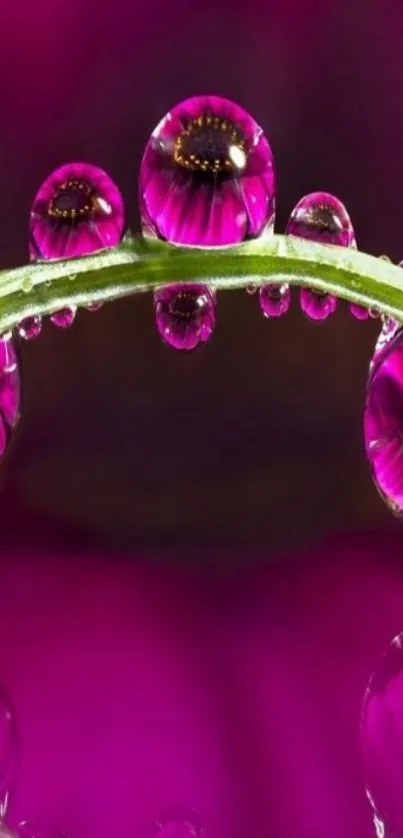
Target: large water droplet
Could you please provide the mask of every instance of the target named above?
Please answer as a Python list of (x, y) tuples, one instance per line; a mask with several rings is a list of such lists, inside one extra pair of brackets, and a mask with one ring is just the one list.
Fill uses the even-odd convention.
[(395, 638), (375, 669), (368, 686), (364, 701), (361, 734), (362, 756), (368, 797), (372, 806), (378, 834), (383, 830), (386, 838), (403, 838), (403, 633)]
[(274, 177), (272, 152), (263, 131), (244, 109), (230, 101), (217, 96), (199, 96), (181, 102), (164, 117), (152, 133), (145, 150), (141, 165), (139, 179), (140, 206), (143, 234), (179, 244), (213, 246), (236, 244), (272, 229), (274, 218)]
[(395, 512), (403, 512), (403, 330), (390, 330), (389, 322), (378, 339), (369, 374), (364, 419), (364, 434), (367, 455), (377, 487), (386, 501)]

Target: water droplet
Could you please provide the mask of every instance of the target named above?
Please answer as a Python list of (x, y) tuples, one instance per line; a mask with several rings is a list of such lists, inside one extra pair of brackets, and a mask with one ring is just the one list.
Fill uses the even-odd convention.
[(305, 195), (295, 206), (290, 216), (286, 229), (287, 234), (304, 238), (323, 243), (347, 247), (355, 247), (355, 235), (351, 220), (343, 203), (333, 195), (325, 192), (315, 192)]
[(35, 339), (40, 335), (42, 327), (42, 322), (41, 317), (37, 315), (33, 315), (22, 319), (18, 325), (17, 330), (20, 337), (26, 340), (31, 340)]
[(354, 303), (349, 303), (349, 310), (352, 316), (359, 321), (363, 321), (369, 319), (369, 311), (367, 307)]
[(272, 152), (263, 131), (249, 114), (236, 104), (216, 96), (202, 96), (189, 99), (177, 105), (160, 122), (148, 141), (141, 164), (139, 180), (140, 208), (144, 236), (158, 237), (176, 244), (215, 246), (234, 244), (259, 236), (273, 227), (275, 190)]
[(14, 790), (18, 765), (19, 753), (18, 733), (15, 718), (14, 710), (8, 696), (4, 690), (0, 689), (0, 821), (3, 821), (6, 814), (10, 797)]
[(191, 350), (200, 344), (206, 342), (211, 336), (215, 326), (216, 310), (215, 294), (205, 284), (197, 283), (178, 283), (164, 286), (154, 291), (154, 306), (157, 329), (164, 341), (174, 348), (181, 350)]
[(77, 277), (77, 275), (76, 273), (72, 273), (68, 275), (68, 279), (71, 281), (75, 281)]
[(369, 308), (368, 313), (369, 311), (369, 317), (372, 319), (377, 319), (381, 317), (381, 310), (379, 306), (378, 305), (374, 305)]
[(302, 288), (300, 291), (300, 305), (303, 312), (311, 319), (318, 321), (323, 321), (335, 312), (337, 305), (337, 298), (332, 295), (314, 291), (308, 288)]
[(250, 284), (246, 286), (246, 293), (251, 296), (252, 296), (256, 293), (258, 289), (258, 285), (256, 284)]
[(367, 392), (364, 416), (364, 434), (367, 455), (375, 482), (381, 494), (392, 509), (403, 512), (403, 333), (401, 329), (393, 330), (382, 331), (377, 343), (371, 364), (367, 387)]
[(51, 173), (41, 186), (34, 200), (30, 217), (30, 258), (34, 260), (65, 259), (77, 257), (117, 245), (122, 238), (124, 230), (124, 206), (121, 194), (117, 187), (107, 174), (96, 166), (84, 163), (70, 163), (59, 168)]
[(389, 263), (393, 262), (392, 261), (389, 256), (383, 254), (379, 256), (379, 260), (380, 259)]
[(75, 319), (76, 313), (76, 307), (66, 307), (53, 313), (50, 317), (51, 322), (56, 326), (63, 329), (69, 328), (73, 323)]
[(368, 798), (371, 804), (379, 828), (384, 831), (386, 838), (401, 838), (403, 834), (403, 635), (399, 634), (394, 640), (376, 667), (370, 680), (364, 699), (361, 733), (361, 742), (363, 765)]
[(268, 284), (261, 286), (259, 293), (259, 300), (262, 313), (269, 318), (277, 318), (287, 313), (291, 304), (291, 290), (288, 284), (285, 283), (280, 285), (272, 284)]
[(33, 281), (32, 277), (28, 276), (22, 280), (22, 289), (24, 293), (28, 293), (32, 290), (33, 286)]

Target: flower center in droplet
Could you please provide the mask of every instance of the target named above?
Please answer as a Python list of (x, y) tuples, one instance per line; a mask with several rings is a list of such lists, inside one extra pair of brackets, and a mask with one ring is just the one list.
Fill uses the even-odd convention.
[(174, 318), (183, 321), (192, 321), (198, 313), (201, 303), (201, 297), (187, 292), (180, 292), (169, 302), (169, 313)]
[(342, 224), (340, 219), (334, 209), (328, 205), (319, 205), (310, 209), (303, 220), (306, 225), (313, 228), (320, 233), (327, 233), (336, 236), (342, 229)]
[(72, 221), (89, 217), (93, 214), (94, 208), (94, 200), (95, 191), (93, 186), (85, 180), (68, 180), (59, 186), (51, 202), (48, 212), (50, 216), (61, 220)]
[(209, 114), (204, 114), (189, 122), (184, 130), (177, 138), (175, 142), (174, 160), (177, 164), (195, 172), (215, 174), (229, 174), (245, 168), (247, 157), (243, 135), (235, 125), (227, 119)]

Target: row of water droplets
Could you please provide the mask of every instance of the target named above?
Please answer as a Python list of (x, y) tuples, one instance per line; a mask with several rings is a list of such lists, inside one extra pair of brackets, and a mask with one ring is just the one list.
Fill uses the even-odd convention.
[[(139, 171), (139, 201), (143, 236), (162, 239), (180, 245), (212, 247), (234, 245), (251, 238), (270, 235), (274, 228), (275, 212), (275, 176), (272, 149), (263, 131), (250, 114), (234, 103), (217, 96), (200, 96), (181, 102), (165, 115), (151, 135), (145, 150)], [(102, 169), (86, 163), (71, 163), (58, 168), (47, 177), (35, 196), (30, 216), (29, 249), (31, 260), (71, 259), (118, 245), (125, 233), (125, 214), (123, 197), (117, 186)], [(153, 292), (157, 330), (165, 342), (178, 349), (193, 349), (210, 338), (216, 323), (217, 296), (206, 284), (193, 282), (171, 284)], [(302, 198), (291, 213), (286, 229), (287, 234), (344, 247), (356, 247), (354, 230), (346, 208), (336, 197), (324, 192), (314, 192)], [(260, 307), (265, 317), (274, 318), (287, 313), (291, 300), (290, 287), (267, 284), (259, 290)], [(335, 297), (303, 288), (300, 293), (300, 304), (304, 313), (313, 320), (322, 321), (335, 312), (337, 301)], [(18, 326), (18, 335), (27, 340), (37, 338), (41, 331), (41, 317), (34, 315), (24, 319)], [(50, 315), (51, 322), (62, 329), (72, 326), (76, 315), (76, 308), (67, 308)], [(360, 321), (368, 316), (368, 310), (351, 303), (350, 312)], [(27, 294), (32, 289), (32, 281), (27, 278), (23, 287)]]
[[(232, 102), (217, 96), (203, 96), (185, 100), (167, 113), (150, 136), (141, 163), (139, 175), (139, 203), (143, 237), (162, 239), (178, 245), (213, 247), (235, 245), (249, 239), (272, 235), (275, 217), (275, 176), (272, 150), (262, 129), (245, 110)], [(47, 177), (34, 197), (29, 224), (29, 254), (32, 262), (75, 258), (119, 245), (125, 233), (125, 209), (121, 192), (108, 174), (96, 166), (85, 163), (71, 163), (58, 168)], [(164, 342), (178, 350), (192, 350), (209, 340), (215, 330), (217, 311), (217, 293), (205, 283), (192, 281), (167, 284), (154, 290), (153, 297), (156, 327)], [(338, 198), (326, 192), (313, 192), (303, 197), (291, 211), (285, 234), (341, 247), (356, 247), (355, 233), (347, 210)], [(403, 419), (397, 399), (393, 397), (393, 427), (379, 429), (380, 423), (366, 422), (366, 447), (377, 484), (395, 509), (403, 509), (403, 447), (395, 441), (403, 437)], [(4, 453), (19, 414), (20, 382), (17, 358), (11, 335), (7, 337), (3, 355), (15, 359), (1, 368), (0, 395), (0, 458)], [(277, 318), (287, 313), (291, 303), (290, 286), (267, 283), (259, 287), (258, 297), (262, 313), (269, 318)], [(323, 321), (335, 312), (338, 300), (332, 295), (303, 288), (299, 291), (300, 305), (304, 313), (314, 321)], [(30, 341), (40, 335), (42, 319), (33, 313), (21, 321), (17, 330), (20, 337)], [(65, 329), (74, 324), (76, 309), (72, 307), (52, 312), (50, 319), (57, 327)], [(350, 312), (358, 320), (379, 316), (380, 311), (350, 304)], [(386, 406), (373, 408), (373, 399), (366, 416), (387, 416)], [(382, 441), (392, 439), (392, 458), (382, 457)], [(22, 287), (29, 298), (33, 280), (27, 277)], [(403, 370), (400, 385), (403, 393)], [(391, 478), (389, 464), (394, 465)], [(11, 393), (14, 401), (10, 411)]]

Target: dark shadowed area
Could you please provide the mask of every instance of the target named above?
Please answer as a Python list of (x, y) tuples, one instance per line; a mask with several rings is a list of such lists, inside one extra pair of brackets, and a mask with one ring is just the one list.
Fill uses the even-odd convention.
[[(379, 329), (377, 321), (355, 322), (341, 303), (335, 316), (320, 326), (302, 317), (296, 296), (290, 313), (280, 322), (267, 322), (260, 314), (256, 297), (234, 292), (220, 294), (217, 330), (209, 345), (192, 355), (176, 354), (158, 341), (149, 294), (112, 304), (95, 314), (83, 310), (66, 334), (46, 323), (39, 341), (21, 346), (24, 390), (23, 415), (11, 454), (1, 470), (0, 675), (16, 704), (21, 726), (22, 761), (13, 817), (35, 818), (68, 829), (73, 838), (116, 835), (153, 838), (153, 821), (170, 808), (198, 809), (212, 838), (243, 838), (246, 834), (298, 838), (368, 838), (372, 833), (360, 775), (358, 737), (361, 698), (373, 663), (394, 634), (403, 628), (403, 527), (384, 506), (371, 481), (362, 439), (362, 417), (368, 364)], [(237, 101), (262, 124), (273, 147), (277, 174), (277, 230), (281, 232), (294, 205), (309, 190), (331, 191), (347, 205), (361, 249), (402, 260), (403, 19), (401, 1), (259, 0), (224, 2), (109, 0), (27, 1), (3, 4), (0, 11), (0, 239), (2, 268), (26, 262), (28, 213), (36, 189), (54, 167), (77, 158), (104, 167), (123, 190), (130, 226), (138, 231), (137, 180), (140, 157), (151, 130), (171, 106), (189, 95), (213, 92)]]

